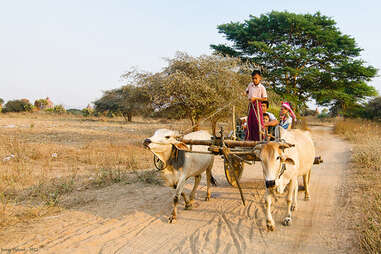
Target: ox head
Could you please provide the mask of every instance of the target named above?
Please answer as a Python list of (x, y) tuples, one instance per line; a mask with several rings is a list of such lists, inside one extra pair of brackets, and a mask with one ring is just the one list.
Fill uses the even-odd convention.
[(144, 147), (148, 149), (153, 153), (162, 161), (166, 163), (169, 159), (171, 155), (173, 147), (174, 145), (177, 149), (182, 150), (188, 150), (188, 147), (183, 143), (177, 140), (178, 136), (179, 138), (179, 133), (176, 131), (165, 129), (160, 129), (156, 131), (152, 137), (145, 139), (143, 143)]
[(285, 188), (288, 184), (296, 172), (296, 167), (294, 159), (289, 156), (290, 153), (285, 153), (284, 150), (286, 149), (290, 149), (291, 146), (289, 144), (277, 142), (270, 142), (266, 144), (262, 144), (257, 146), (255, 152), (257, 157), (261, 159), (261, 162), (265, 179), (266, 187), (271, 190), (276, 189), (276, 192), (283, 193)]

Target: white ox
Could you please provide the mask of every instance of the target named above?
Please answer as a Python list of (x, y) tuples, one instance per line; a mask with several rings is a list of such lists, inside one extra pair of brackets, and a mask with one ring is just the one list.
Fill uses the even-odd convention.
[[(189, 149), (187, 145), (175, 139), (179, 136), (178, 132), (166, 129), (158, 129), (151, 138), (145, 139), (143, 145), (158, 157), (164, 163), (165, 167), (161, 172), (168, 185), (176, 189), (174, 200), (173, 198), (174, 204), (173, 210), (169, 218), (169, 223), (175, 223), (177, 212), (176, 208), (180, 195), (184, 198), (185, 204), (185, 209), (191, 209), (195, 194), (201, 179), (201, 174), (206, 170), (207, 182), (207, 194), (205, 200), (209, 200), (211, 195), (210, 192), (210, 183), (215, 181), (210, 173), (213, 166), (214, 159), (213, 155), (184, 152)], [(188, 134), (184, 136), (184, 139), (189, 139), (210, 140), (212, 136), (208, 133), (204, 131), (196, 131)], [(191, 177), (195, 177), (193, 190), (191, 191), (189, 199), (188, 199), (183, 191), (186, 180)], [(192, 145), (192, 151), (206, 152), (208, 151), (206, 146)]]
[(283, 221), (283, 225), (290, 225), (291, 221), (291, 211), (295, 210), (297, 205), (298, 185), (297, 176), (303, 176), (305, 192), (305, 200), (310, 200), (309, 187), (311, 168), (314, 162), (315, 154), (315, 148), (311, 136), (309, 132), (296, 129), (294, 129), (287, 131), (280, 127), (281, 138), (290, 144), (295, 144), (294, 148), (278, 142), (271, 142), (257, 146), (256, 154), (261, 160), (266, 186), (265, 203), (266, 201), (266, 224), (268, 229), (272, 231), (275, 227), (274, 221), (271, 214), (271, 208), (272, 196), (278, 193), (283, 193), (287, 185), (288, 186), (287, 205), (287, 214)]

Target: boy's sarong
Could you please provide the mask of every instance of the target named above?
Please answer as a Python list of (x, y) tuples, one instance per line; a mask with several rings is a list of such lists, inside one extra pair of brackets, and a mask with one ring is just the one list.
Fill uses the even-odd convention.
[[(261, 102), (257, 101), (259, 102), (249, 103), (247, 126), (246, 140), (253, 141), (260, 141), (260, 135), (259, 124), (257, 116), (257, 112), (259, 111), (259, 120), (263, 129), (264, 124), (263, 121), (263, 115), (262, 111)], [(260, 110), (257, 110), (257, 104), (258, 105), (258, 109)]]

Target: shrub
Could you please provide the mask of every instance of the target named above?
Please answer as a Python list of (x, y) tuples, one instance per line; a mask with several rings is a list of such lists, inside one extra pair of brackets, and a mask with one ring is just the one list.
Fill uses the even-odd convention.
[(67, 112), (68, 113), (75, 115), (79, 115), (82, 116), (83, 114), (82, 110), (76, 109), (68, 109)]
[(55, 107), (54, 105), (53, 112), (55, 113), (62, 114), (66, 112), (65, 107), (64, 109), (63, 105), (56, 105)]
[(19, 112), (30, 111), (33, 109), (33, 105), (31, 104), (30, 104), (29, 100), (25, 99), (20, 99), (22, 100), (13, 100), (9, 101), (5, 104), (4, 111), (5, 112)]
[(83, 110), (82, 108), (82, 112), (83, 116), (88, 116), (93, 115), (94, 111), (88, 108), (84, 108)]
[(34, 105), (36, 108), (36, 109), (40, 110), (46, 108), (47, 104), (48, 106), (48, 101), (45, 99), (37, 99), (39, 100), (35, 100)]

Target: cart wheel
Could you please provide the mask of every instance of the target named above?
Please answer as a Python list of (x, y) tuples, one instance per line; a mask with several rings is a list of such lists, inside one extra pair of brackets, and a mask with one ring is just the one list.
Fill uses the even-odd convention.
[[(232, 170), (228, 162), (224, 158), (224, 169), (226, 178), (229, 184), (233, 186), (233, 187), (237, 187), (237, 185), (233, 172), (230, 170)], [(241, 177), (243, 172), (243, 162), (239, 161), (238, 159), (233, 157), (231, 160), (234, 168), (233, 170), (235, 171), (236, 175), (238, 178), (239, 181)]]
[(153, 160), (155, 167), (159, 170), (163, 170), (165, 165), (164, 164), (155, 154)]

